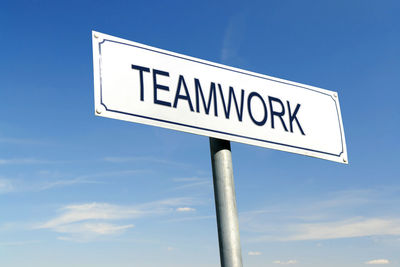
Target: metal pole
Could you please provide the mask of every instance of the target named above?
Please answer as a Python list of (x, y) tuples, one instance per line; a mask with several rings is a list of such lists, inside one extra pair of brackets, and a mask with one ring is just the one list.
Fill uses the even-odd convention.
[(212, 166), (216, 210), (218, 230), (219, 243), (221, 267), (242, 267), (242, 261), (240, 241), (238, 219), (236, 203), (235, 190), (233, 175), (232, 160), (230, 142), (225, 140), (210, 138), (210, 147)]

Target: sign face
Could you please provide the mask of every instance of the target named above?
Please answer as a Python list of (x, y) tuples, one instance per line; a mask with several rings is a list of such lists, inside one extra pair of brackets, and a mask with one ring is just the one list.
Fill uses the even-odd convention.
[(93, 31), (93, 48), (95, 103), (95, 111), (96, 115), (172, 129), (222, 139), (291, 152), (339, 162), (347, 163), (347, 155), (345, 139), (337, 93), (330, 91), (227, 66), (160, 49)]

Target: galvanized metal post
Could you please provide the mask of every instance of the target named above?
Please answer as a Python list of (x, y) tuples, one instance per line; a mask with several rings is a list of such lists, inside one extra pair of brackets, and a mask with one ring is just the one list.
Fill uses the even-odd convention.
[(234, 181), (233, 175), (232, 160), (230, 142), (225, 140), (210, 138), (210, 147), (212, 166), (216, 210), (218, 230), (221, 267), (242, 267), (242, 261), (237, 210)]

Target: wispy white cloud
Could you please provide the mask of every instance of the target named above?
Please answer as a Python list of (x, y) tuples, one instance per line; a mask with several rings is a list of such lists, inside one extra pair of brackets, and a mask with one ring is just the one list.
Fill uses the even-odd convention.
[(203, 178), (195, 177), (184, 177), (182, 178), (172, 178), (173, 182), (179, 182), (177, 183), (186, 182), (196, 182), (205, 180)]
[(187, 207), (180, 207), (175, 210), (178, 212), (191, 212), (196, 210), (195, 208)]
[(3, 178), (0, 178), (0, 194), (3, 193), (8, 193), (13, 191), (14, 189), (14, 187), (11, 180)]
[(216, 216), (214, 215), (207, 215), (203, 216), (195, 216), (187, 217), (175, 218), (167, 220), (165, 221), (168, 222), (177, 222), (190, 221), (205, 220), (214, 219), (215, 221)]
[(365, 264), (370, 265), (377, 265), (390, 264), (390, 261), (386, 259), (374, 259), (376, 260), (372, 260), (365, 262)]
[(30, 180), (28, 181), (20, 179), (0, 178), (0, 194), (19, 192), (38, 192), (51, 189), (56, 187), (69, 186), (80, 184), (88, 184), (101, 183), (98, 181), (86, 179), (82, 177), (71, 179), (66, 179), (60, 180), (62, 179), (52, 180)]
[(293, 229), (296, 233), (283, 238), (281, 240), (315, 240), (332, 239), (345, 238), (362, 237), (380, 235), (400, 235), (400, 219), (391, 219), (371, 218), (367, 219), (361, 218), (355, 218), (347, 220), (335, 222), (302, 224), (293, 226)]
[(238, 55), (237, 55), (244, 36), (247, 14), (246, 12), (241, 12), (243, 13), (237, 14), (230, 18), (228, 25), (225, 31), (222, 48), (221, 53), (221, 62), (226, 63), (233, 58), (237, 59)]
[[(69, 177), (73, 177), (72, 175), (62, 174), (63, 173), (46, 170), (39, 171), (35, 176), (30, 176), (30, 179), (24, 178), (25, 179), (19, 178), (19, 179), (0, 177), (0, 194), (16, 192), (38, 192), (60, 187), (77, 185), (82, 184), (102, 184), (107, 182), (105, 178), (113, 178), (123, 176), (129, 176), (151, 172), (151, 170), (141, 169), (134, 170), (126, 170), (110, 172), (105, 172), (82, 175), (79, 175), (73, 178), (66, 178)], [(35, 179), (31, 178), (35, 177)]]
[(346, 190), (335, 192), (330, 193), (323, 199), (319, 199), (318, 201), (314, 201), (308, 205), (303, 209), (307, 212), (309, 210), (314, 211), (319, 210), (317, 211), (331, 210), (330, 211), (337, 209), (351, 209), (360, 206), (365, 205), (374, 201), (380, 192), (378, 192), (368, 189), (359, 189), (357, 190)]
[(173, 211), (172, 207), (181, 205), (187, 203), (193, 203), (192, 199), (184, 198), (173, 198), (169, 199), (146, 203), (134, 206), (128, 206), (114, 205), (107, 203), (89, 203), (65, 206), (59, 210), (60, 215), (38, 226), (37, 228), (53, 228), (62, 225), (89, 220), (116, 220), (137, 218), (156, 214), (160, 214)]
[(201, 187), (211, 187), (212, 183), (212, 179), (210, 178), (204, 178), (192, 177), (189, 177), (185, 178), (175, 178), (172, 180), (176, 183), (179, 183), (180, 185), (173, 188), (173, 190), (178, 190)]
[(112, 234), (121, 233), (127, 229), (132, 228), (135, 226), (133, 224), (123, 225), (118, 225), (107, 223), (79, 223), (77, 224), (70, 224), (58, 225), (52, 228), (57, 232), (59, 233), (80, 234), (85, 233), (85, 234), (108, 235)]
[[(346, 238), (372, 237), (385, 236), (400, 236), (400, 218), (398, 214), (387, 212), (394, 209), (388, 209), (389, 205), (396, 205), (396, 198), (390, 198), (391, 195), (396, 195), (398, 191), (393, 189), (361, 190), (345, 191), (326, 194), (322, 200), (318, 199), (312, 199), (296, 201), (292, 200), (290, 204), (280, 204), (280, 205), (252, 211), (242, 212), (239, 215), (241, 227), (247, 234), (246, 241), (253, 242), (286, 241), (319, 240)], [(374, 207), (375, 216), (372, 215), (371, 207)], [(379, 209), (380, 205), (386, 208)], [(362, 211), (368, 211), (368, 213), (362, 213)], [(360, 216), (356, 213), (361, 211)]]
[(104, 172), (88, 174), (76, 176), (75, 178), (64, 179), (60, 179), (53, 181), (48, 181), (38, 186), (42, 190), (43, 190), (58, 186), (62, 186), (83, 183), (87, 184), (100, 183), (105, 183), (100, 180), (104, 180), (104, 178), (112, 178), (125, 176), (129, 176), (152, 172), (151, 170), (145, 169), (132, 169), (130, 170), (125, 170), (109, 172)]
[(191, 188), (203, 187), (211, 187), (212, 184), (211, 181), (201, 181), (199, 182), (189, 183), (175, 187), (174, 190), (179, 190)]
[(288, 265), (297, 264), (298, 262), (297, 260), (293, 260), (283, 261), (277, 260), (272, 262), (275, 264), (284, 265)]
[(203, 203), (204, 202), (200, 199), (195, 198), (191, 197), (178, 197), (176, 198), (169, 198), (167, 199), (150, 202), (138, 205), (137, 207), (144, 209), (153, 210), (157, 210), (157, 208), (174, 207), (178, 206), (191, 205), (198, 205)]
[(6, 159), (2, 158), (4, 159), (0, 159), (0, 165), (16, 165), (35, 164), (45, 164), (60, 163), (60, 161), (55, 161), (45, 160), (33, 158), (18, 158)]
[(250, 256), (257, 256), (262, 255), (262, 253), (258, 251), (249, 251), (248, 254)]
[[(189, 198), (171, 198), (142, 204), (133, 206), (127, 206), (115, 205), (107, 203), (89, 203), (70, 205), (63, 207), (58, 211), (59, 215), (54, 218), (42, 223), (35, 225), (32, 229), (47, 229), (59, 233), (66, 234), (66, 236), (60, 236), (59, 239), (64, 240), (71, 240), (81, 242), (91, 241), (101, 236), (115, 235), (123, 233), (129, 229), (134, 227), (133, 223), (123, 224), (119, 221), (130, 219), (138, 219), (148, 216), (152, 216), (166, 214), (174, 212), (179, 205), (192, 204), (197, 201)], [(114, 220), (117, 223), (109, 223)]]
[(4, 242), (0, 242), (0, 246), (8, 247), (9, 246), (20, 246), (34, 244), (40, 243), (40, 241), (38, 240), (27, 240), (23, 241), (18, 241)]
[(130, 218), (134, 218), (135, 216), (139, 216), (143, 213), (138, 209), (113, 205), (105, 203), (86, 203), (84, 204), (64, 206), (60, 211), (61, 214), (55, 218), (48, 221), (36, 227), (39, 228), (46, 228), (53, 229), (57, 231), (63, 226), (74, 223), (83, 221), (92, 220), (112, 220)]
[(74, 179), (70, 179), (51, 181), (44, 182), (40, 184), (37, 184), (36, 186), (36, 190), (34, 189), (32, 190), (37, 191), (41, 191), (50, 189), (56, 187), (66, 186), (70, 186), (78, 184), (97, 184), (101, 183), (101, 182), (93, 180), (89, 180), (81, 178), (76, 178)]
[(160, 164), (167, 165), (179, 166), (183, 167), (187, 167), (188, 165), (184, 163), (180, 162), (170, 161), (171, 160), (162, 159), (154, 157), (145, 157), (139, 156), (137, 157), (107, 157), (103, 158), (103, 161), (113, 163), (121, 163), (140, 162), (147, 162)]
[(377, 236), (400, 236), (400, 219), (374, 218), (357, 218), (359, 217), (338, 221), (308, 223), (291, 223), (271, 224), (264, 225), (264, 229), (256, 237), (248, 238), (248, 242), (288, 241), (321, 240), (347, 238), (355, 238)]
[[(32, 224), (28, 222), (14, 221), (9, 221), (0, 224), (0, 233), (14, 233), (32, 229)], [(2, 217), (2, 220), (7, 219)], [(5, 240), (0, 240), (3, 241)]]
[(1, 137), (0, 137), (0, 143), (14, 144), (21, 145), (37, 145), (44, 144), (44, 142), (36, 140), (20, 138)]

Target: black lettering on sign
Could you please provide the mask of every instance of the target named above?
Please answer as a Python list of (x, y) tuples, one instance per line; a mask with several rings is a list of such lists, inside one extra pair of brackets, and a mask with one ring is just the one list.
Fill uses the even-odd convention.
[[(263, 126), (266, 122), (268, 117), (267, 108), (265, 103), (261, 95), (255, 92), (251, 92), (248, 97), (248, 109), (250, 117), (253, 122), (254, 123), (259, 126)], [(254, 118), (251, 107), (251, 99), (255, 96), (260, 99), (261, 102), (263, 106), (264, 112), (264, 116), (262, 120), (260, 121), (258, 121)]]
[(159, 100), (157, 96), (157, 90), (162, 90), (169, 91), (169, 87), (164, 85), (161, 85), (157, 83), (157, 75), (160, 75), (169, 77), (169, 73), (167, 72), (155, 69), (153, 69), (153, 79), (154, 97), (154, 103), (157, 104), (171, 107), (171, 103), (170, 103), (166, 101)]
[(295, 110), (293, 114), (291, 112), (290, 103), (291, 102), (287, 101), (288, 110), (289, 114), (289, 120), (290, 130), (293, 134), (293, 121), (297, 121), (296, 122), (303, 136), (304, 135), (306, 134), (304, 132), (297, 117), (297, 114), (299, 110), (301, 105), (299, 104), (297, 104)]
[(211, 82), (210, 86), (208, 102), (206, 106), (206, 103), (205, 98), (201, 87), (199, 79), (195, 78), (195, 82), (196, 100), (196, 112), (199, 113), (200, 111), (199, 97), (201, 96), (202, 101), (205, 112), (208, 116), (211, 106), (211, 102), (213, 98), (214, 100), (214, 114), (216, 117), (218, 116), (217, 105), (216, 90), (215, 83)]
[(132, 64), (131, 67), (133, 69), (139, 70), (140, 84), (140, 100), (143, 101), (144, 101), (144, 89), (143, 74), (144, 70), (146, 72), (150, 72), (150, 69), (146, 67), (135, 65)]
[(234, 91), (233, 87), (230, 86), (229, 89), (228, 106), (226, 106), (226, 104), (222, 90), (221, 86), (222, 85), (218, 84), (220, 95), (221, 97), (226, 118), (229, 119), (230, 115), (230, 114), (232, 99), (234, 100), (238, 118), (239, 121), (242, 121), (243, 111), (244, 94), (244, 90), (242, 88), (241, 92), (241, 95), (240, 108), (239, 108), (236, 97)]
[[(189, 107), (192, 112), (194, 111), (192, 103), (190, 97), (187, 87), (186, 83), (183, 76), (181, 75), (180, 74), (179, 78), (176, 92), (173, 107), (176, 108), (177, 106), (179, 98), (180, 99), (188, 101)], [(184, 96), (183, 94), (182, 96), (180, 93), (182, 86), (182, 84), (185, 92)]]
[[(274, 130), (275, 127), (274, 122), (274, 116), (280, 117), (279, 118), (285, 131), (287, 132), (288, 130), (283, 119), (283, 114), (284, 116), (285, 112), (284, 106), (281, 100), (278, 98), (273, 97), (269, 96), (268, 98), (269, 100), (269, 104), (271, 115), (271, 126)], [(278, 112), (274, 110), (272, 102), (274, 102), (279, 103), (281, 107), (281, 111), (279, 112)]]

